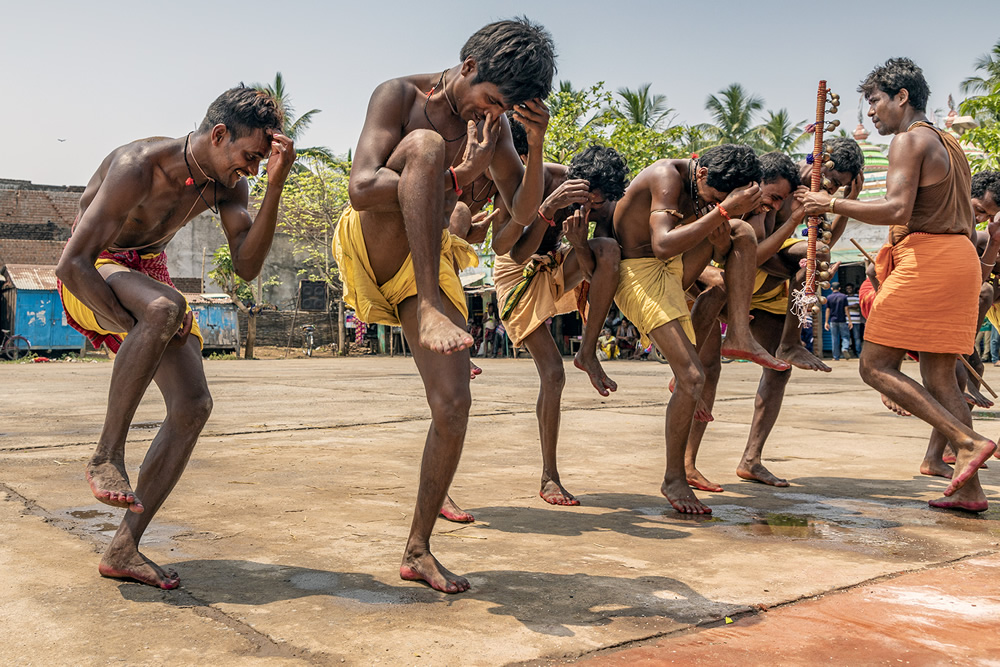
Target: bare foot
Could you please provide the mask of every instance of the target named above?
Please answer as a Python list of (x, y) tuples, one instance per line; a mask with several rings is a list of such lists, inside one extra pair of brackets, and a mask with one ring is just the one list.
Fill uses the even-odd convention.
[(997, 445), (991, 440), (981, 440), (969, 449), (964, 449), (957, 453), (957, 457), (954, 474), (951, 482), (944, 492), (944, 496), (951, 496), (963, 486), (978, 470), (981, 465), (992, 455), (997, 451)]
[(768, 470), (760, 463), (748, 464), (741, 462), (736, 472), (739, 477), (745, 480), (754, 481), (777, 487), (789, 487), (790, 485), (787, 480), (777, 477)]
[(543, 481), (539, 495), (546, 502), (553, 505), (576, 506), (580, 505), (580, 502), (562, 486), (560, 482), (552, 480)]
[(748, 360), (765, 367), (780, 371), (788, 370), (791, 366), (786, 362), (776, 358), (768, 353), (756, 340), (751, 337), (747, 341), (737, 339), (735, 335), (727, 334), (721, 350), (721, 356)]
[(470, 587), (469, 580), (454, 574), (442, 566), (430, 552), (417, 556), (405, 555), (400, 570), (400, 578), (409, 581), (421, 581), (426, 583), (434, 589), (443, 592), (452, 594), (467, 591)]
[(135, 495), (131, 487), (122, 462), (106, 462), (96, 463), (92, 461), (86, 467), (86, 477), (95, 498), (101, 502), (115, 507), (126, 508), (135, 513), (141, 513), (144, 509), (142, 503)]
[(880, 395), (883, 403), (890, 411), (900, 416), (911, 416), (911, 414), (886, 396), (884, 395)]
[(475, 363), (470, 360), (470, 380), (475, 378), (483, 372), (481, 368), (476, 365)]
[(775, 356), (780, 359), (787, 362), (793, 366), (803, 369), (826, 372), (830, 372), (833, 370), (817, 357), (810, 352), (802, 345), (780, 346)]
[(468, 332), (456, 325), (445, 315), (441, 312), (428, 307), (419, 314), (418, 337), (421, 346), (439, 353), (448, 354), (471, 347), (474, 341)]
[(931, 500), (928, 504), (932, 507), (944, 509), (962, 510), (969, 512), (982, 512), (989, 508), (986, 497), (981, 485), (974, 483), (970, 483), (962, 487), (956, 491), (950, 497)]
[(951, 479), (953, 475), (953, 470), (951, 466), (947, 465), (944, 461), (931, 459), (925, 459), (920, 466), (920, 473), (924, 475), (933, 476), (940, 476), (946, 478)]
[(710, 514), (713, 510), (699, 501), (685, 480), (679, 480), (669, 481), (665, 480), (661, 487), (661, 492), (668, 500), (673, 508), (680, 513), (693, 514)]
[(475, 521), (474, 516), (458, 507), (448, 494), (439, 512), (439, 516), (447, 520), (458, 523), (471, 523)]
[(596, 356), (588, 355), (584, 355), (583, 350), (579, 350), (574, 358), (574, 366), (587, 374), (592, 384), (599, 393), (603, 396), (608, 396), (610, 392), (617, 391), (617, 384), (607, 376)]
[(176, 589), (181, 584), (176, 572), (172, 570), (165, 570), (136, 550), (131, 554), (120, 557), (114, 557), (109, 554), (105, 554), (100, 563), (98, 569), (101, 576), (111, 578), (135, 581), (165, 590)]
[(696, 469), (692, 468), (686, 471), (686, 480), (688, 484), (696, 489), (708, 492), (718, 493), (724, 490), (720, 485), (710, 481), (701, 473)]
[(964, 396), (969, 405), (986, 409), (991, 408), (994, 404), (994, 402), (984, 396), (979, 389), (970, 384), (967, 387), (966, 392)]

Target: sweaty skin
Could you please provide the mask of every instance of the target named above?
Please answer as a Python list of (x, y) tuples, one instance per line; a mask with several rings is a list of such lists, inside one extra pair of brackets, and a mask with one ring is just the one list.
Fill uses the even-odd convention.
[(518, 105), (514, 115), (524, 124), (530, 151), (524, 165), (515, 151), (505, 113), (517, 100), (504, 100), (496, 84), (476, 81), (478, 68), (472, 57), (443, 72), (407, 76), (382, 83), (373, 93), (355, 156), (349, 187), (350, 203), (359, 213), (370, 263), (379, 285), (395, 275), (411, 254), (418, 294), (399, 303), (398, 312), (405, 336), (411, 341), (414, 359), (422, 378), (432, 416), (421, 465), (416, 507), (400, 570), (402, 579), (423, 581), (437, 590), (453, 594), (469, 589), (469, 581), (445, 569), (430, 552), (429, 537), (443, 506), (462, 450), (471, 400), (469, 388), (471, 361), (468, 349), (472, 342), (463, 317), (441, 293), (438, 281), (442, 230), (449, 227), (457, 200), (456, 183), (464, 191), (488, 171), (503, 203), (517, 220), (532, 220), (542, 199), (543, 181), (541, 152), (549, 112), (541, 100), (530, 100)]
[[(112, 263), (95, 270), (95, 258), (106, 249), (135, 249), (143, 254), (160, 252), (183, 225), (207, 208), (202, 196), (217, 208), (238, 275), (249, 280), (258, 274), (272, 242), (281, 190), (295, 158), (292, 141), (275, 130), (256, 130), (236, 140), (222, 124), (190, 135), (188, 158), (193, 165), (194, 186), (185, 184), (192, 174), (185, 162), (185, 138), (151, 138), (130, 143), (113, 151), (94, 174), (81, 199), (79, 221), (60, 259), (56, 273), (66, 288), (94, 312), (99, 324), (107, 330), (128, 332), (114, 361), (104, 428), (85, 474), (97, 500), (129, 509), (98, 567), (103, 576), (134, 580), (165, 589), (177, 588), (180, 580), (175, 572), (161, 568), (137, 551), (144, 531), (179, 478), (212, 408), (197, 338), (188, 336), (192, 323), (179, 292), (145, 275)], [(134, 493), (125, 470), (124, 444), (135, 410), (151, 380), (158, 385), (168, 412), (144, 459)], [(255, 221), (248, 212), (248, 186), (244, 175), (257, 173), (260, 161), (270, 155), (268, 187)]]

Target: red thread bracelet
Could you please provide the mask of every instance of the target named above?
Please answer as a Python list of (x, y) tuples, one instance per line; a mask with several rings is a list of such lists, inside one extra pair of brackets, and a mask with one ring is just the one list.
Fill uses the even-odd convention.
[(452, 177), (454, 190), (459, 197), (463, 191), (460, 187), (457, 179), (457, 175), (454, 167), (449, 167), (448, 170)]
[(542, 218), (551, 227), (555, 226), (555, 222), (554, 219), (549, 219), (543, 215), (541, 207), (538, 210), (538, 216)]
[(720, 213), (725, 220), (731, 221), (731, 217), (723, 206), (720, 203), (716, 208)]

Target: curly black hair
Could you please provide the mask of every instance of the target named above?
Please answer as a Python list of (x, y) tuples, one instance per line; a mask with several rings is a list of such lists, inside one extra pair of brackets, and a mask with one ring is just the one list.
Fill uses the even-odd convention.
[(920, 67), (908, 58), (894, 58), (886, 61), (884, 65), (875, 67), (861, 83), (858, 88), (858, 92), (863, 93), (867, 100), (876, 90), (880, 90), (892, 98), (902, 89), (907, 89), (909, 96), (909, 104), (916, 111), (924, 112), (930, 93), (929, 87)]
[(752, 182), (760, 182), (762, 178), (762, 170), (760, 161), (753, 149), (745, 145), (723, 144), (704, 151), (699, 160), (699, 166), (706, 168), (708, 172), (706, 181), (708, 186), (726, 193), (747, 185)]
[(845, 137), (836, 137), (824, 141), (824, 151), (831, 155), (831, 159), (834, 163), (834, 170), (848, 173), (855, 178), (863, 170), (865, 162), (863, 153), (859, 145), (854, 139)]
[(628, 168), (625, 160), (615, 149), (594, 144), (590, 146), (574, 157), (569, 166), (568, 179), (584, 179), (588, 181), (591, 191), (598, 190), (609, 200), (615, 201), (622, 197), (629, 182), (627, 178)]
[(790, 157), (783, 153), (777, 151), (764, 154), (759, 158), (762, 171), (762, 184), (773, 183), (783, 178), (788, 181), (793, 191), (801, 184), (801, 180), (798, 167)]
[(282, 131), (284, 112), (279, 102), (268, 93), (242, 85), (228, 90), (211, 103), (199, 128), (199, 132), (204, 132), (219, 124), (224, 124), (230, 134), (231, 141), (248, 135), (258, 129)]
[(506, 112), (509, 123), (514, 147), (518, 155), (523, 156), (529, 154), (529, 147), (526, 132), (524, 126), (514, 116), (512, 111)]
[(495, 22), (483, 27), (468, 39), (460, 53), (462, 61), (473, 57), (477, 67), (477, 74), (473, 84), (483, 82), (496, 84), (507, 105), (519, 104), (537, 98), (545, 98), (550, 91), (553, 77), (556, 71), (554, 42), (548, 31), (523, 16), (514, 19)]
[(987, 192), (992, 194), (994, 202), (1000, 203), (1000, 172), (996, 171), (982, 171), (972, 176), (971, 187), (971, 198), (982, 200)]

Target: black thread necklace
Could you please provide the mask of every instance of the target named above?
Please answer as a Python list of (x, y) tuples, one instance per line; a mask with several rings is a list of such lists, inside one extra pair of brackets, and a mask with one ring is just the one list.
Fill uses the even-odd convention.
[(484, 195), (482, 199), (476, 197), (474, 189), (474, 181), (471, 187), (471, 194), (473, 203), (478, 203), (487, 201), (492, 195), (493, 181), (488, 180), (486, 185), (479, 195)]
[[(214, 214), (219, 214), (217, 191), (217, 181), (207, 176), (199, 164), (199, 169), (208, 180), (202, 185), (198, 191), (199, 196), (209, 210)], [(185, 140), (184, 155), (184, 159), (189, 175), (189, 181), (191, 185), (195, 185), (193, 174), (187, 156), (190, 137), (192, 133), (188, 133)], [(213, 208), (204, 197), (203, 193), (209, 182), (213, 182), (213, 198), (217, 207)]]
[[(464, 133), (453, 139), (448, 139), (435, 125), (428, 115), (427, 108), (430, 98), (444, 80), (444, 76), (447, 70), (442, 72), (438, 82), (427, 93), (423, 107), (423, 112), (432, 129), (440, 135), (448, 143), (453, 143), (466, 137), (466, 134)], [(447, 91), (445, 91), (445, 97), (453, 113), (457, 113), (450, 100), (447, 95)]]
[[(690, 186), (691, 190), (690, 194), (693, 204), (696, 216), (701, 217), (704, 215), (697, 189), (696, 175), (698, 166), (698, 161), (693, 159), (690, 163)], [(708, 209), (707, 205), (704, 209)]]

